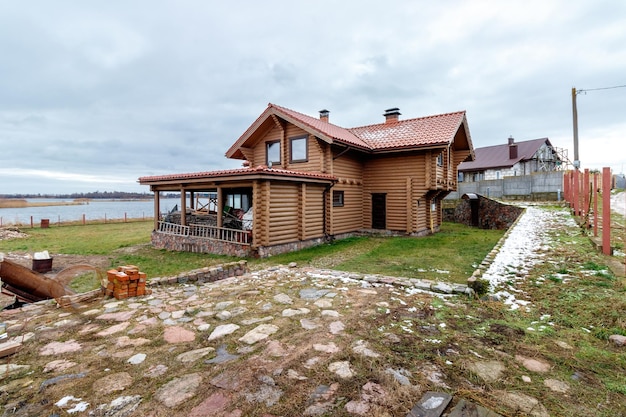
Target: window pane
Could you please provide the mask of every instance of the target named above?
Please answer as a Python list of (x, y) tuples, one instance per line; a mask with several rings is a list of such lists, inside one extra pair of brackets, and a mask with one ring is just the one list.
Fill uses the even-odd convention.
[(306, 136), (301, 138), (297, 138), (291, 139), (291, 161), (307, 161), (307, 140)]
[(338, 206), (344, 206), (344, 191), (333, 191), (333, 206), (337, 207)]
[(279, 164), (281, 162), (280, 155), (280, 142), (269, 142), (271, 143), (267, 143), (267, 164), (269, 167), (270, 163), (277, 163)]

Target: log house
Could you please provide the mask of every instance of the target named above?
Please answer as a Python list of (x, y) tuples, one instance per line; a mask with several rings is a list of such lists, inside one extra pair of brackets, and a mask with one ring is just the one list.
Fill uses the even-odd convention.
[[(383, 123), (353, 128), (344, 128), (330, 123), (328, 110), (321, 110), (319, 119), (270, 103), (264, 111), (226, 152), (226, 157), (244, 160), (244, 168), (228, 170), (140, 177), (140, 184), (148, 185), (155, 194), (155, 223), (152, 238), (154, 247), (242, 256), (265, 256), (304, 248), (334, 239), (365, 233), (376, 233), (420, 236), (437, 232), (442, 222), (441, 201), (450, 192), (456, 190), (459, 163), (474, 160), (474, 152), (465, 111), (401, 120), (399, 108), (385, 110)], [(215, 224), (208, 226), (194, 223), (194, 194), (208, 194), (214, 195)], [(160, 219), (159, 196), (161, 192), (181, 192), (180, 221), (176, 223)], [(228, 211), (233, 209), (252, 218), (250, 228), (226, 227)]]

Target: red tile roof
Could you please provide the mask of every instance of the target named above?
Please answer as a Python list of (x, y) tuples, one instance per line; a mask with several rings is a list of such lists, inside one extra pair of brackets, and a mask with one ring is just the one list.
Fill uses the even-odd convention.
[(155, 182), (178, 181), (186, 181), (196, 179), (200, 179), (205, 180), (213, 178), (218, 179), (223, 177), (236, 176), (259, 174), (274, 176), (279, 176), (303, 178), (316, 179), (332, 181), (338, 180), (335, 176), (313, 172), (306, 172), (269, 168), (265, 166), (259, 166), (255, 168), (243, 168), (226, 170), (199, 172), (149, 176), (139, 177), (139, 183), (146, 184)]
[[(338, 143), (370, 152), (385, 151), (447, 145), (453, 142), (456, 132), (463, 126), (471, 150), (471, 141), (464, 111), (366, 126), (347, 129), (317, 118), (306, 115), (290, 109), (269, 103), (267, 108), (229, 149), (225, 155), (230, 158), (242, 158), (241, 147), (245, 146), (246, 141), (271, 117), (275, 115), (313, 134), (330, 143)], [(319, 173), (273, 169), (263, 166), (247, 168), (228, 170), (140, 177), (138, 182), (145, 184), (195, 180), (209, 180), (232, 176), (242, 176), (255, 174), (317, 180), (337, 181), (336, 177)]]
[(465, 111), (397, 121), (354, 128), (349, 130), (368, 144), (372, 150), (384, 150), (443, 145), (451, 143), (457, 131), (465, 119)]
[[(466, 120), (464, 111), (378, 124), (352, 128), (344, 128), (322, 120), (275, 104), (269, 103), (267, 108), (225, 154), (229, 157), (233, 157), (237, 151), (254, 132), (262, 122), (272, 115), (276, 115), (332, 143), (338, 143), (371, 152), (411, 148), (416, 148), (450, 144), (459, 128)], [(469, 131), (466, 127), (466, 131), (469, 137)]]
[(278, 110), (279, 114), (287, 115), (293, 119), (301, 122), (316, 131), (325, 135), (334, 140), (362, 148), (369, 149), (371, 148), (367, 142), (363, 140), (348, 129), (343, 128), (328, 122), (322, 121), (321, 119), (309, 116), (290, 109), (269, 103), (268, 107)]
[(548, 138), (542, 138), (514, 143), (517, 147), (517, 157), (512, 159), (509, 156), (509, 143), (485, 147), (475, 149), (475, 159), (472, 161), (462, 162), (458, 167), (458, 171), (475, 171), (493, 168), (511, 167), (521, 161), (531, 159), (544, 143), (552, 146)]

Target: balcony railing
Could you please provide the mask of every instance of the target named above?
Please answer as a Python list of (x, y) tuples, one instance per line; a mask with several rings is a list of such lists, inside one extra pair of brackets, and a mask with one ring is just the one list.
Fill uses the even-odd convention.
[(192, 224), (188, 226), (184, 226), (179, 224), (160, 221), (158, 223), (158, 231), (161, 233), (182, 236), (189, 236), (240, 244), (250, 245), (252, 240), (250, 231), (211, 226), (196, 224)]

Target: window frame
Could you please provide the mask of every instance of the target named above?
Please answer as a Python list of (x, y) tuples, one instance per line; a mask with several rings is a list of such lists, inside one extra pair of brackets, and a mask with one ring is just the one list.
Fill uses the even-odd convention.
[(437, 166), (442, 167), (443, 167), (443, 150), (437, 157)]
[[(289, 138), (289, 147), (290, 163), (299, 163), (308, 162), (308, 142), (309, 138), (307, 134), (303, 136), (298, 136)], [(294, 146), (293, 148), (294, 141), (298, 141), (300, 140), (304, 140), (304, 158), (294, 158)]]
[(345, 204), (345, 194), (344, 190), (332, 190), (332, 199), (333, 207), (343, 207)]
[[(281, 163), (282, 158), (281, 151), (281, 141), (279, 140), (276, 140), (272, 141), (267, 141), (266, 144), (266, 165), (271, 168), (271, 165), (276, 164), (280, 165)], [(278, 145), (278, 161), (271, 161), (270, 158), (270, 147), (274, 145)]]

